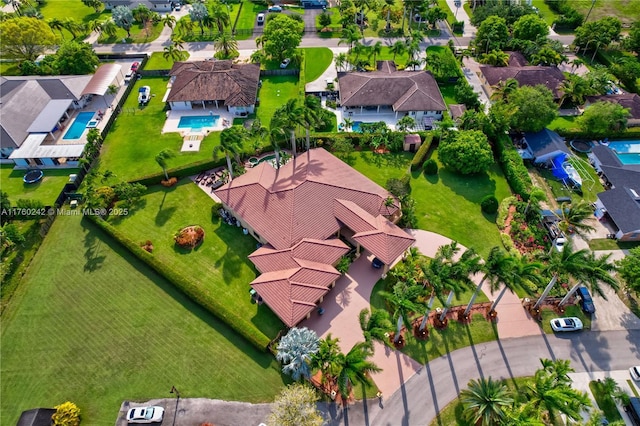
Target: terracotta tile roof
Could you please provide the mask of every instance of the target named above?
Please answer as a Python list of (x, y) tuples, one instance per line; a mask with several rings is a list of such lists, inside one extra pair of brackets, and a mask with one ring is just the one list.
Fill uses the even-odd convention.
[(603, 101), (616, 103), (630, 110), (630, 118), (635, 119), (640, 119), (640, 95), (633, 93), (624, 93), (626, 94), (611, 95), (589, 96), (586, 97), (586, 101), (591, 104), (596, 102)]
[(493, 86), (497, 85), (500, 81), (505, 81), (510, 78), (514, 78), (522, 86), (526, 85), (528, 86), (543, 85), (552, 91), (556, 98), (560, 98), (561, 94), (558, 89), (565, 78), (563, 73), (559, 68), (552, 66), (515, 66), (503, 67), (481, 66), (480, 69), (489, 85)]
[(226, 105), (237, 106), (245, 106), (254, 105), (256, 101), (260, 72), (259, 64), (235, 64), (227, 60), (222, 61), (202, 61), (176, 62), (170, 71), (170, 75), (175, 77), (167, 101), (195, 101), (212, 100), (224, 101)]
[(394, 111), (404, 112), (409, 111), (446, 111), (446, 105), (436, 82), (431, 73), (427, 71), (397, 71), (392, 61), (378, 61), (378, 71), (370, 72), (352, 72), (339, 74), (339, 84), (341, 105), (350, 107), (365, 106), (392, 105)]
[(262, 273), (299, 267), (301, 262), (307, 260), (315, 261), (330, 265), (334, 264), (349, 250), (348, 246), (338, 239), (320, 240), (304, 239), (291, 248), (282, 250), (277, 250), (270, 245), (266, 245), (253, 252), (249, 257), (256, 267)]
[(320, 147), (298, 156), (277, 171), (271, 166), (264, 162), (215, 191), (216, 196), (227, 206), (246, 221), (256, 232), (275, 248), (280, 250), (289, 248), (303, 239), (325, 240), (340, 230), (340, 224), (333, 214), (333, 200), (338, 199), (350, 200), (372, 215), (396, 213), (398, 207), (388, 209), (383, 205), (390, 193)]
[(452, 119), (456, 119), (462, 116), (466, 110), (467, 110), (465, 105), (463, 104), (450, 104), (449, 107), (450, 114)]

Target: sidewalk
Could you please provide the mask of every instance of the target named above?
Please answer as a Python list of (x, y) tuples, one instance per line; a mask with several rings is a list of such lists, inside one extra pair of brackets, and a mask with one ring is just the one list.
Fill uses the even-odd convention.
[(463, 37), (474, 37), (476, 33), (476, 29), (471, 23), (470, 18), (466, 11), (462, 6), (466, 0), (460, 0), (461, 7), (456, 8), (456, 0), (447, 0), (447, 4), (453, 13), (456, 20), (464, 22), (464, 28)]

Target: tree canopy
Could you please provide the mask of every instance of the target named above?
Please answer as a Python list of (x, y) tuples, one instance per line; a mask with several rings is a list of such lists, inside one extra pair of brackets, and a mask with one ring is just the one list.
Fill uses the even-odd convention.
[(507, 25), (505, 19), (498, 16), (490, 16), (481, 24), (477, 32), (475, 40), (475, 46), (479, 51), (486, 52), (493, 50), (501, 50), (507, 43), (510, 37)]
[(552, 92), (544, 86), (540, 85), (536, 86), (523, 86), (515, 89), (507, 96), (507, 102), (512, 108), (513, 114), (511, 118), (511, 125), (514, 129), (527, 132), (536, 132), (541, 130), (554, 120), (557, 114), (557, 109)]
[(439, 157), (443, 164), (457, 172), (463, 174), (468, 174), (479, 173), (487, 170), (490, 165), (494, 162), (492, 151), (485, 134), (480, 131), (472, 130), (464, 131), (452, 132), (441, 141), (438, 152)]
[(36, 18), (26, 17), (19, 17), (0, 22), (0, 47), (4, 56), (21, 60), (28, 60), (32, 61), (42, 54), (56, 45), (58, 38), (46, 22)]
[(640, 295), (640, 247), (637, 247), (629, 250), (629, 254), (617, 262), (619, 276), (626, 282), (628, 288)]
[(546, 37), (549, 33), (549, 28), (546, 22), (540, 16), (533, 14), (529, 14), (521, 17), (513, 24), (513, 36), (518, 39), (525, 40), (535, 41), (540, 37)]
[(279, 14), (268, 20), (265, 26), (263, 35), (261, 36), (262, 48), (267, 56), (276, 61), (281, 61), (285, 58), (292, 58), (301, 41), (304, 24), (283, 14)]
[(629, 110), (616, 103), (603, 101), (595, 103), (586, 108), (583, 114), (579, 117), (577, 121), (582, 131), (589, 134), (595, 138), (601, 138), (624, 132), (627, 126), (627, 120), (629, 116)]
[(576, 29), (574, 44), (579, 47), (586, 48), (588, 44), (592, 49), (596, 49), (600, 47), (607, 47), (611, 42), (619, 40), (622, 26), (621, 21), (614, 17), (605, 17), (599, 20), (587, 22)]
[(270, 426), (320, 426), (324, 423), (323, 419), (317, 409), (315, 402), (319, 399), (313, 388), (308, 385), (295, 383), (286, 387), (275, 400), (272, 406), (272, 411), (266, 423)]
[(92, 74), (99, 63), (99, 60), (91, 45), (83, 42), (67, 41), (62, 44), (56, 54), (55, 67), (58, 73), (64, 75), (75, 75)]
[(628, 36), (625, 40), (626, 47), (630, 50), (640, 55), (640, 20), (634, 23), (629, 31)]

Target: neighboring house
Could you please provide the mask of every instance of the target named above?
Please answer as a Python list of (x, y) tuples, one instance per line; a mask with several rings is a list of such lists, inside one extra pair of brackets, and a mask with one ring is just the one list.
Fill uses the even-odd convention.
[(603, 101), (608, 102), (616, 103), (629, 110), (630, 114), (627, 123), (629, 127), (635, 127), (640, 126), (640, 95), (633, 93), (627, 93), (623, 94), (618, 94), (594, 96), (586, 96), (585, 108), (594, 103)]
[(463, 104), (452, 104), (450, 105), (449, 106), (449, 111), (451, 118), (457, 122), (459, 122), (459, 119), (464, 113), (467, 110), (465, 105)]
[(254, 112), (256, 103), (260, 79), (260, 65), (252, 63), (248, 64), (236, 64), (229, 60), (215, 60), (211, 61), (176, 62), (170, 71), (171, 81), (171, 88), (166, 100), (173, 110), (182, 110), (200, 108), (225, 108), (236, 116), (245, 116)]
[(596, 216), (602, 217), (606, 213), (618, 229), (615, 235), (618, 240), (625, 241), (640, 241), (640, 165), (627, 165), (623, 164), (612, 149), (603, 145), (595, 145), (589, 157), (594, 167), (605, 180), (609, 189), (597, 194), (596, 209)]
[(72, 121), (75, 111), (84, 108), (90, 101), (94, 95), (102, 96), (107, 92), (109, 85), (116, 81), (120, 72), (121, 66), (116, 64), (103, 64), (94, 75), (72, 76), (54, 76), (0, 77), (0, 84), (0, 152), (3, 162), (14, 163), (20, 168), (37, 167), (51, 168), (62, 165), (77, 166), (78, 158), (82, 153), (86, 140), (79, 137), (63, 139), (68, 125), (73, 125)]
[(393, 61), (377, 61), (377, 71), (369, 72), (351, 72), (338, 74), (340, 102), (345, 111), (357, 114), (376, 112), (377, 113), (395, 113), (395, 117), (407, 115), (412, 116), (419, 124), (424, 118), (441, 119), (443, 112), (447, 109), (444, 99), (432, 74), (428, 71), (398, 71)]
[(553, 94), (556, 100), (560, 99), (562, 95), (560, 88), (562, 83), (565, 79), (564, 75), (561, 70), (553, 66), (510, 66), (504, 67), (480, 66), (480, 75), (481, 79), (487, 88), (490, 96), (493, 91), (493, 87), (497, 86), (501, 81), (505, 81), (511, 78), (515, 79), (522, 86), (530, 86), (543, 85), (549, 89)]
[(248, 257), (261, 273), (250, 285), (289, 328), (310, 315), (334, 285), (340, 275), (334, 266), (350, 249), (340, 237), (354, 245), (358, 256), (362, 246), (385, 263), (385, 270), (413, 244), (415, 239), (391, 222), (400, 218), (400, 204), (390, 193), (320, 147), (299, 155), (277, 170), (265, 161), (217, 190), (215, 194), (248, 232), (264, 245)]
[(133, 9), (140, 4), (147, 6), (151, 11), (160, 12), (171, 12), (172, 8), (174, 2), (179, 2), (180, 1), (166, 0), (102, 0), (105, 6), (105, 10), (111, 10), (118, 6), (125, 6)]
[(522, 158), (532, 160), (537, 164), (549, 164), (553, 158), (563, 153), (570, 154), (570, 151), (567, 147), (564, 138), (545, 127), (542, 131), (533, 133), (524, 133), (523, 138), (517, 142), (518, 150)]

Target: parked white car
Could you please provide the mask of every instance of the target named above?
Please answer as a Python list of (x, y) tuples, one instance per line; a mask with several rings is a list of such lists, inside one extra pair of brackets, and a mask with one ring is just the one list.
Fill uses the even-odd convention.
[(286, 67), (290, 64), (291, 60), (290, 58), (286, 58), (281, 62), (280, 67), (281, 69), (288, 68)]
[(138, 98), (138, 103), (144, 105), (145, 105), (149, 102), (151, 94), (149, 86), (144, 86), (139, 89)]
[(575, 317), (566, 317), (562, 318), (555, 318), (550, 321), (550, 324), (554, 332), (578, 331), (583, 329), (583, 323), (579, 318)]
[(257, 16), (257, 24), (260, 25), (264, 24), (265, 20), (265, 14), (263, 13), (259, 13)]
[(126, 420), (130, 423), (140, 424), (151, 423), (157, 423), (162, 422), (164, 414), (164, 408), (157, 406), (151, 406), (149, 407), (137, 407), (129, 409), (126, 416)]
[(633, 380), (638, 381), (640, 381), (640, 364), (639, 366), (635, 366), (630, 368), (629, 371), (631, 376)]

